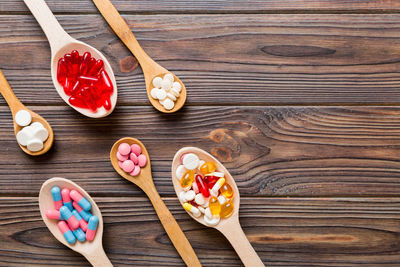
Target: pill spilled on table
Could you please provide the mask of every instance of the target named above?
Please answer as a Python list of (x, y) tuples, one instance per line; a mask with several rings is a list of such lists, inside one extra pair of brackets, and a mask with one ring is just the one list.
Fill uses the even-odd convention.
[(61, 190), (57, 185), (51, 188), (51, 192), (54, 204), (54, 209), (50, 210), (46, 210), (46, 217), (49, 219), (59, 220), (58, 225), (59, 230), (62, 232), (67, 242), (73, 244), (77, 241), (83, 242), (86, 240), (90, 241), (94, 240), (99, 220), (98, 216), (92, 215), (90, 211), (92, 207), (89, 201), (80, 194), (77, 190), (73, 189), (72, 190), (65, 188)]

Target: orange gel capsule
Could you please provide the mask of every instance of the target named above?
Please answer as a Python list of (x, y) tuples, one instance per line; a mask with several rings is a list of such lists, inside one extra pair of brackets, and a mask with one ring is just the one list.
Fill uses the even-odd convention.
[(232, 198), (233, 194), (234, 193), (232, 188), (229, 184), (225, 183), (220, 189), (220, 191), (221, 195), (222, 195), (226, 198)]
[(216, 167), (215, 163), (211, 162), (208, 162), (204, 163), (204, 164), (200, 166), (200, 170), (204, 175), (209, 174), (215, 172), (216, 168)]
[(195, 174), (193, 170), (187, 170), (182, 177), (180, 181), (180, 185), (184, 188), (191, 186), (194, 181), (194, 174)]
[(231, 216), (234, 210), (234, 206), (232, 202), (231, 201), (227, 201), (229, 202), (225, 202), (221, 207), (220, 216), (222, 218), (227, 218)]
[(221, 211), (221, 205), (218, 199), (219, 198), (213, 197), (211, 197), (209, 201), (209, 206), (210, 210), (214, 217), (215, 216), (218, 217)]

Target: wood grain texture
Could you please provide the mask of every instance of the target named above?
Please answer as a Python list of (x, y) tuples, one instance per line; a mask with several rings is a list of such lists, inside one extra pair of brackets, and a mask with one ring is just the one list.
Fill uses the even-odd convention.
[[(146, 12), (156, 13), (157, 12), (195, 12), (204, 13), (227, 12), (259, 12), (310, 11), (370, 12), (385, 11), (397, 12), (400, 8), (400, 4), (396, 1), (390, 0), (368, 0), (364, 1), (348, 0), (344, 1), (320, 0), (247, 0), (221, 0), (217, 1), (209, 0), (165, 0), (161, 1), (151, 0), (140, 0), (136, 1), (124, 0), (113, 0), (113, 3), (120, 12), (131, 12), (135, 13)], [(70, 0), (66, 1), (48, 0), (47, 3), (54, 12), (70, 12), (79, 13), (86, 12), (95, 13), (96, 9), (90, 0)], [(0, 0), (0, 12), (25, 12), (28, 10), (21, 1), (13, 0)]]
[[(398, 266), (400, 262), (400, 249), (399, 242), (400, 228), (398, 222), (400, 218), (400, 198), (334, 198), (330, 199), (306, 198), (242, 198), (240, 213), (241, 223), (247, 236), (266, 266), (358, 266), (362, 264), (369, 266)], [(181, 259), (171, 244), (147, 199), (141, 197), (129, 198), (95, 198), (104, 216), (104, 248), (114, 266), (183, 266)], [(89, 266), (83, 257), (60, 244), (51, 235), (41, 220), (36, 198), (20, 198), (2, 197), (0, 201), (0, 240), (7, 243), (0, 254), (0, 265), (5, 266), (21, 266), (27, 263), (31, 266), (59, 265), (64, 266)], [(187, 235), (204, 266), (242, 266), (237, 256), (225, 238), (216, 230), (204, 227), (191, 219), (182, 208), (176, 198), (165, 198), (166, 203)]]
[[(400, 98), (399, 81), (400, 14), (381, 15), (373, 14), (322, 14), (236, 15), (150, 15), (124, 16), (141, 44), (151, 57), (181, 78), (188, 90), (187, 105), (318, 105), (325, 104), (332, 105), (397, 104)], [(57, 94), (50, 79), (50, 55), (49, 46), (42, 31), (31, 15), (2, 15), (0, 21), (0, 54), (0, 65), (16, 94), (25, 104), (62, 105), (62, 100)], [(110, 61), (117, 77), (120, 104), (148, 105), (143, 74), (135, 59), (108, 27), (100, 15), (59, 15), (58, 19), (66, 30), (74, 37), (98, 48)]]
[(147, 148), (152, 161), (153, 178), (157, 189), (163, 195), (174, 195), (170, 173), (173, 156), (178, 149), (184, 146), (197, 146), (213, 154), (224, 164), (234, 177), (243, 196), (398, 196), (400, 188), (400, 164), (399, 160), (400, 136), (400, 108), (394, 107), (243, 107), (186, 107), (176, 114), (166, 116), (156, 112), (152, 107), (119, 107), (108, 117), (96, 120), (85, 118), (67, 107), (46, 107), (36, 106), (31, 108), (42, 115), (52, 125), (56, 140), (51, 150), (38, 158), (31, 158), (20, 151), (13, 134), (11, 116), (6, 107), (0, 107), (0, 128), (1, 136), (0, 155), (8, 155), (0, 157), (0, 194), (7, 195), (13, 194), (34, 196), (44, 180), (55, 175), (75, 180), (93, 196), (128, 196), (142, 194), (138, 188), (121, 178), (113, 169), (108, 157), (112, 144), (121, 137), (130, 136), (138, 138)]

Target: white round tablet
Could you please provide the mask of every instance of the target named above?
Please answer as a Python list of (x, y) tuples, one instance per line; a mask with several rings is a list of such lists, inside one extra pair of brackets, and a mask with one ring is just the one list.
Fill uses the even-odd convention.
[(27, 149), (33, 152), (35, 152), (39, 151), (43, 149), (43, 142), (40, 140), (36, 138), (32, 138), (34, 139), (29, 140), (27, 144)]
[(179, 97), (180, 93), (180, 91), (175, 88), (171, 88), (173, 89), (170, 89), (170, 91), (175, 97)]
[(159, 100), (163, 100), (167, 97), (167, 93), (164, 91), (166, 90), (158, 89), (157, 93), (157, 97)]
[(181, 191), (179, 195), (179, 199), (182, 203), (186, 202), (185, 195), (186, 192), (185, 191)]
[(30, 126), (33, 128), (44, 128), (44, 125), (42, 123), (38, 122), (33, 122)]
[(218, 224), (220, 220), (220, 217), (211, 217), (211, 218), (206, 215), (204, 215), (204, 221), (207, 225), (212, 226), (214, 226)]
[(176, 101), (176, 97), (172, 94), (171, 93), (167, 93), (167, 97), (173, 101)]
[(153, 86), (157, 88), (161, 88), (161, 83), (163, 79), (160, 77), (155, 77), (152, 82)]
[(195, 201), (198, 205), (202, 205), (205, 204), (205, 200), (203, 195), (201, 194), (203, 193), (200, 193), (195, 196)]
[(173, 83), (169, 80), (165, 80), (165, 78), (161, 83), (161, 89), (168, 90), (171, 88), (172, 84)]
[(182, 87), (180, 83), (179, 82), (175, 82), (172, 84), (172, 88), (175, 88), (179, 93), (181, 91)]
[(23, 146), (27, 146), (28, 141), (32, 139), (33, 137), (32, 132), (28, 130), (25, 129), (28, 127), (24, 127), (23, 129), (18, 132), (16, 136), (17, 140), (18, 143)]
[(180, 182), (180, 180), (186, 171), (186, 169), (183, 165), (179, 165), (176, 170), (176, 177)]
[(150, 95), (153, 97), (151, 98), (157, 99), (157, 94), (160, 89), (156, 88), (153, 88), (150, 93)]
[(193, 190), (190, 190), (186, 192), (184, 196), (186, 200), (186, 201), (190, 201), (194, 199), (195, 199), (196, 194), (195, 193)]
[(193, 170), (197, 168), (199, 163), (199, 159), (198, 156), (192, 153), (189, 153), (184, 156), (182, 161), (185, 168), (189, 170)]
[(33, 127), (32, 125), (32, 133), (34, 137), (42, 141), (43, 142), (47, 139), (49, 135), (47, 130), (43, 127)]
[(174, 103), (171, 99), (167, 98), (163, 101), (162, 105), (163, 105), (165, 109), (169, 110), (173, 109), (174, 105)]
[(29, 125), (31, 123), (32, 117), (30, 113), (26, 110), (20, 110), (16, 113), (15, 117), (15, 121), (18, 125), (22, 127), (25, 126)]
[(169, 74), (164, 75), (163, 80), (165, 80), (170, 81), (171, 85), (174, 81), (174, 76), (172, 74), (168, 73)]

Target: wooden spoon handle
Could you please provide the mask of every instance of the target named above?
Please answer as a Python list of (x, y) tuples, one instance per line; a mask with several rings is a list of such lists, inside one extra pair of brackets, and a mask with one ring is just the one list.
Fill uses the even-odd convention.
[(265, 266), (261, 260), (248, 240), (240, 225), (238, 217), (231, 217), (229, 223), (227, 222), (224, 226), (219, 229), (225, 236), (231, 244), (239, 256), (241, 260), (246, 267), (263, 267)]
[(108, 0), (93, 0), (97, 8), (116, 34), (128, 48), (136, 58), (139, 62), (142, 68), (146, 68), (154, 62), (146, 53), (140, 45), (133, 33), (130, 29), (128, 25), (111, 2)]
[(104, 251), (105, 250), (101, 247), (98, 249), (97, 249), (95, 253), (84, 255), (89, 262), (95, 267), (113, 267), (112, 263), (111, 262)]
[(72, 39), (64, 30), (59, 23), (56, 18), (47, 5), (44, 0), (23, 0), (41, 27), (49, 41), (53, 54), (59, 50), (66, 42), (70, 42)]
[(142, 190), (146, 193), (155, 209), (156, 212), (164, 228), (173, 244), (183, 260), (187, 266), (201, 266), (201, 264), (197, 257), (197, 256), (191, 245), (180, 227), (171, 213), (161, 198), (158, 193), (154, 186), (142, 186)]
[(12, 90), (2, 71), (0, 69), (0, 92), (1, 94), (4, 98), (9, 106), (11, 111), (13, 115), (19, 110), (24, 107), (24, 106), (18, 99), (15, 95)]

